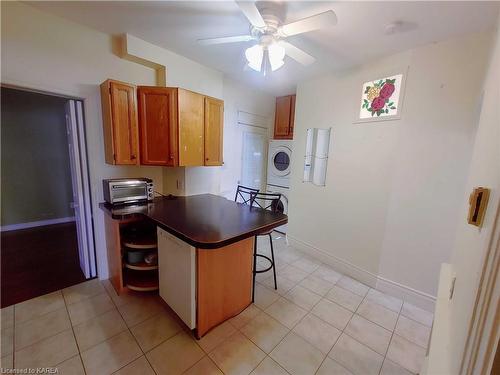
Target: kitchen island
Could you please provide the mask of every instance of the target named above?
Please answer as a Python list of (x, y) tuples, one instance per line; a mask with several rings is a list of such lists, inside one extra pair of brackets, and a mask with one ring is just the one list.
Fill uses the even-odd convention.
[(120, 226), (143, 217), (158, 226), (158, 270), (160, 295), (185, 323), (190, 329), (194, 329), (197, 337), (201, 337), (212, 328), (244, 310), (251, 302), (253, 256), (254, 236), (287, 223), (287, 216), (234, 202), (219, 196), (208, 194), (183, 197), (162, 197), (148, 203), (115, 207), (105, 203), (100, 203), (100, 208), (104, 211), (109, 272), (111, 282), (119, 294), (124, 287), (122, 272), (122, 255), (120, 235)]

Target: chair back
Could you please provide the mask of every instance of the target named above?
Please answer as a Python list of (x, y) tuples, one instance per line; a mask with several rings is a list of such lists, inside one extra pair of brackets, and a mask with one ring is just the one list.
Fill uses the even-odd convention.
[(283, 204), (281, 201), (281, 193), (265, 193), (257, 192), (255, 193), (251, 193), (251, 199), (250, 204), (251, 208), (253, 207), (257, 207), (277, 213), (283, 213)]
[(250, 204), (251, 200), (251, 197), (252, 193), (258, 193), (259, 189), (252, 188), (241, 185), (238, 185), (237, 188), (234, 201), (238, 203), (249, 204)]

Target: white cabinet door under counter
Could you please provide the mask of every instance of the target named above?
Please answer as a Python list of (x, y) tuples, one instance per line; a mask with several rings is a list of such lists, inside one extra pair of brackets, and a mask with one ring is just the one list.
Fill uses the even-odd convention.
[(158, 237), (158, 254), (159, 276), (159, 293), (162, 298), (176, 313), (190, 329), (196, 329), (196, 249), (192, 246), (173, 236), (164, 230), (158, 227), (157, 231)]

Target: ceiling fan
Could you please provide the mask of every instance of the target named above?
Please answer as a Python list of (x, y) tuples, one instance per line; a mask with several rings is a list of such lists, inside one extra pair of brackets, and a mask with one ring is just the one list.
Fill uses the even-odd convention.
[(275, 71), (284, 65), (284, 58), (285, 54), (305, 66), (315, 63), (315, 58), (301, 49), (286, 41), (287, 37), (292, 36), (335, 25), (337, 21), (334, 11), (330, 10), (283, 25), (280, 15), (280, 4), (273, 2), (259, 2), (260, 11), (254, 2), (248, 1), (236, 1), (236, 3), (251, 24), (250, 33), (246, 35), (230, 36), (217, 38), (199, 39), (198, 43), (202, 45), (208, 45), (254, 41), (258, 42), (251, 47), (246, 49), (245, 54), (249, 67), (266, 75), (270, 70)]

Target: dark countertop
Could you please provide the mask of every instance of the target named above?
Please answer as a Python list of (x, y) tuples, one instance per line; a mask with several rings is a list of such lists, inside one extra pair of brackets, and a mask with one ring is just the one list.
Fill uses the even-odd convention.
[(136, 215), (144, 216), (154, 221), (160, 227), (175, 236), (195, 247), (207, 249), (216, 249), (239, 241), (287, 223), (288, 219), (286, 215), (272, 212), (234, 202), (217, 195), (207, 194), (181, 197), (165, 197), (155, 198), (153, 202), (141, 204), (122, 206), (113, 206), (107, 203), (100, 203), (99, 207), (114, 219), (120, 220)]

